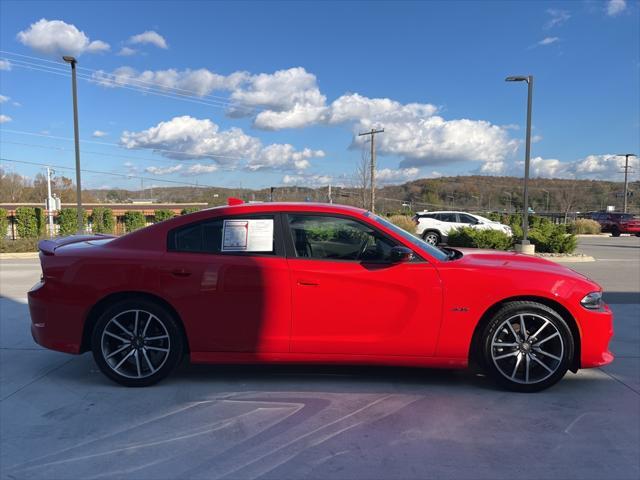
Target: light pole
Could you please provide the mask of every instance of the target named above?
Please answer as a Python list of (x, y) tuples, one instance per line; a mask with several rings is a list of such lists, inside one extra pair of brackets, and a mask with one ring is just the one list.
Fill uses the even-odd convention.
[(77, 61), (75, 57), (69, 56), (62, 56), (63, 60), (71, 65), (72, 77), (73, 112), (74, 114), (74, 129), (75, 151), (76, 173), (77, 203), (77, 220), (78, 234), (83, 234), (84, 230), (83, 213), (81, 191), (81, 178), (80, 161), (79, 138), (78, 118), (77, 95), (76, 70), (76, 65)]
[(527, 117), (526, 143), (525, 160), (525, 165), (523, 209), (523, 222), (522, 226), (523, 230), (523, 238), (521, 242), (522, 250), (527, 250), (527, 253), (533, 253), (528, 246), (530, 243), (528, 239), (528, 212), (529, 208), (528, 199), (528, 187), (530, 164), (531, 140), (531, 126), (532, 104), (532, 99), (534, 78), (531, 74), (527, 76), (510, 76), (505, 79), (508, 82), (526, 82), (528, 86)]
[(548, 214), (549, 210), (549, 205), (550, 193), (549, 191), (545, 189), (541, 189), (546, 195), (546, 208), (545, 210)]
[(508, 200), (509, 200), (508, 206), (508, 210), (507, 210), (509, 214), (511, 214), (512, 202), (512, 193), (510, 192), (504, 192), (505, 196), (509, 195), (508, 196)]
[(624, 190), (623, 194), (624, 196), (623, 209), (623, 213), (627, 213), (628, 201), (628, 183), (629, 161), (629, 157), (636, 157), (635, 154), (628, 153), (626, 154), (619, 154), (616, 156), (625, 157), (624, 176)]

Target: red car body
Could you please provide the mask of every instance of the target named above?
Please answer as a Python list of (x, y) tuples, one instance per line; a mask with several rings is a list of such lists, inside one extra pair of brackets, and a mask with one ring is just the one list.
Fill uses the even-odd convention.
[(621, 234), (628, 234), (640, 236), (640, 218), (634, 214), (611, 212), (599, 212), (592, 214), (592, 218), (600, 224), (602, 233), (610, 233), (614, 236), (618, 236)]
[[(601, 366), (614, 359), (607, 346), (612, 335), (612, 314), (606, 305), (594, 311), (581, 306), (583, 296), (601, 289), (599, 285), (572, 270), (540, 258), (507, 252), (464, 250), (453, 260), (433, 257), (364, 210), (336, 205), (265, 203), (219, 207), (171, 219), (118, 238), (92, 236), (46, 241), (41, 246), (42, 279), (28, 294), (34, 340), (46, 348), (77, 354), (90, 350), (91, 327), (99, 313), (113, 300), (141, 294), (158, 302), (178, 317), (187, 341), (186, 348), (193, 362), (212, 363), (278, 362), (405, 365), (450, 368), (466, 368), (480, 324), (499, 306), (512, 300), (534, 300), (550, 306), (563, 315), (575, 336), (576, 346), (571, 369)], [(170, 232), (179, 227), (211, 218), (233, 218), (261, 214), (284, 215), (288, 213), (328, 214), (358, 220), (400, 245), (413, 250), (416, 261), (388, 264), (296, 258), (285, 245), (277, 246), (273, 255), (187, 253), (170, 251), (167, 239)], [(287, 237), (286, 224), (276, 221), (283, 243)]]

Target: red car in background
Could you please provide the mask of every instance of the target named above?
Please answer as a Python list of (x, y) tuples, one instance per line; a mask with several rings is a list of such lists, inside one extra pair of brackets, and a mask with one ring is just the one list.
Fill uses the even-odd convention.
[(602, 233), (611, 233), (613, 237), (617, 237), (623, 234), (630, 234), (640, 236), (640, 218), (636, 215), (626, 213), (606, 212), (597, 212), (592, 215), (592, 219), (596, 221), (600, 224)]
[(612, 335), (612, 313), (602, 300), (601, 286), (563, 266), (536, 257), (508, 252), (436, 248), (366, 210), (342, 206), (302, 203), (265, 203), (218, 207), (171, 219), (121, 237), (81, 236), (40, 242), (42, 278), (28, 293), (33, 337), (43, 347), (75, 354), (91, 351), (99, 367), (109, 378), (126, 386), (148, 386), (167, 376), (187, 353), (197, 363), (247, 363), (368, 364), (455, 368), (476, 364), (501, 385), (517, 391), (539, 391), (557, 382), (569, 370), (605, 365), (614, 359), (607, 346)]

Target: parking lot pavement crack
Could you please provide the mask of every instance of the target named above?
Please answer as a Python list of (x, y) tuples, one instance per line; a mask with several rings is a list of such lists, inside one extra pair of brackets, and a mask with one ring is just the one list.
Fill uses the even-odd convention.
[(607, 372), (601, 368), (599, 368), (600, 371), (612, 379), (616, 381), (626, 387), (637, 395), (640, 396), (640, 392), (617, 377)]
[(29, 382), (19, 388), (8, 395), (0, 399), (0, 402), (3, 402), (33, 384), (50, 374), (60, 369), (76, 359), (77, 358), (72, 358), (59, 365), (48, 370), (41, 375), (38, 376)]

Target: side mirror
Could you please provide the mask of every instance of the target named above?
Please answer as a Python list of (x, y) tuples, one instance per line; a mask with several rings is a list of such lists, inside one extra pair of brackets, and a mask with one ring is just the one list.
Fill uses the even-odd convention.
[(391, 249), (390, 254), (390, 261), (393, 263), (401, 263), (411, 261), (414, 257), (413, 251), (407, 247), (401, 246), (396, 246)]

